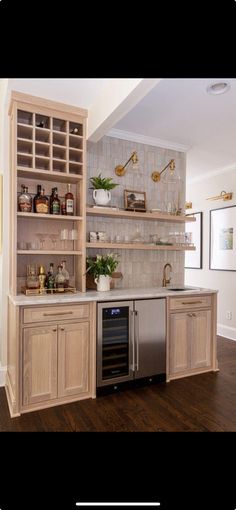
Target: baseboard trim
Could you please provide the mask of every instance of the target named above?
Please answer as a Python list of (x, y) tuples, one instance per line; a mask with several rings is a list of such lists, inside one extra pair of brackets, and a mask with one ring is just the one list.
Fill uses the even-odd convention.
[(0, 387), (5, 386), (6, 379), (6, 375), (7, 369), (6, 367), (1, 367), (0, 365)]
[(217, 324), (217, 334), (219, 335), (235, 341), (236, 341), (236, 328), (231, 327), (223, 325), (224, 324)]

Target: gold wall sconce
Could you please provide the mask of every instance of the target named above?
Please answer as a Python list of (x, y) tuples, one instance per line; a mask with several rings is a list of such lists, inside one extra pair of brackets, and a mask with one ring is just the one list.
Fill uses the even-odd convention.
[(152, 172), (151, 177), (154, 182), (159, 182), (161, 178), (161, 175), (169, 166), (170, 170), (170, 174), (173, 176), (175, 168), (175, 163), (174, 159), (171, 159), (169, 162), (160, 172), (156, 171)]
[(117, 165), (115, 168), (115, 172), (117, 176), (123, 176), (126, 172), (128, 164), (132, 162), (132, 168), (134, 169), (138, 169), (139, 166), (137, 153), (135, 150), (131, 155), (127, 162), (123, 165)]
[(185, 202), (185, 209), (192, 209), (192, 202)]
[(232, 192), (227, 193), (226, 191), (221, 191), (220, 195), (207, 198), (207, 200), (223, 200), (225, 201), (232, 200), (233, 194)]

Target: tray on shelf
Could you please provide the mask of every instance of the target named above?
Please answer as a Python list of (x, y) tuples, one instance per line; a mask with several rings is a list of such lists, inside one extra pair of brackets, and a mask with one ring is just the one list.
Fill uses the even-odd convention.
[(28, 296), (41, 296), (49, 294), (61, 294), (69, 292), (74, 293), (78, 292), (77, 291), (77, 289), (73, 287), (69, 287), (65, 288), (64, 289), (59, 291), (58, 289), (46, 289), (46, 287), (43, 291), (43, 293), (40, 292), (40, 289), (28, 289), (24, 287), (22, 287), (22, 293), (23, 293)]

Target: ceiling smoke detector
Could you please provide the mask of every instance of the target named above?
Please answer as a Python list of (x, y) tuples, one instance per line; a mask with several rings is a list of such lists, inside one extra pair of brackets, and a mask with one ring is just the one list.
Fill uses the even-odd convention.
[(228, 91), (230, 88), (231, 87), (229, 83), (225, 81), (224, 82), (222, 81), (223, 82), (218, 82), (210, 84), (207, 88), (207, 92), (210, 94), (215, 95), (222, 94)]

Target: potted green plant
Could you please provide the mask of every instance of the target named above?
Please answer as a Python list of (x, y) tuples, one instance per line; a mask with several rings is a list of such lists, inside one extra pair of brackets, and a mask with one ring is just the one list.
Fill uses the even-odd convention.
[(111, 198), (111, 192), (110, 190), (114, 189), (118, 184), (113, 182), (113, 178), (103, 178), (101, 172), (98, 176), (94, 176), (90, 178), (90, 181), (92, 185), (93, 193), (93, 198), (96, 204), (96, 205), (105, 206), (110, 202)]
[(86, 271), (93, 276), (94, 280), (97, 285), (97, 291), (110, 291), (110, 285), (112, 273), (114, 272), (118, 264), (119, 263), (117, 259), (118, 255), (113, 253), (110, 253), (104, 256), (102, 255), (97, 255), (96, 258), (87, 257), (87, 263), (88, 267)]

